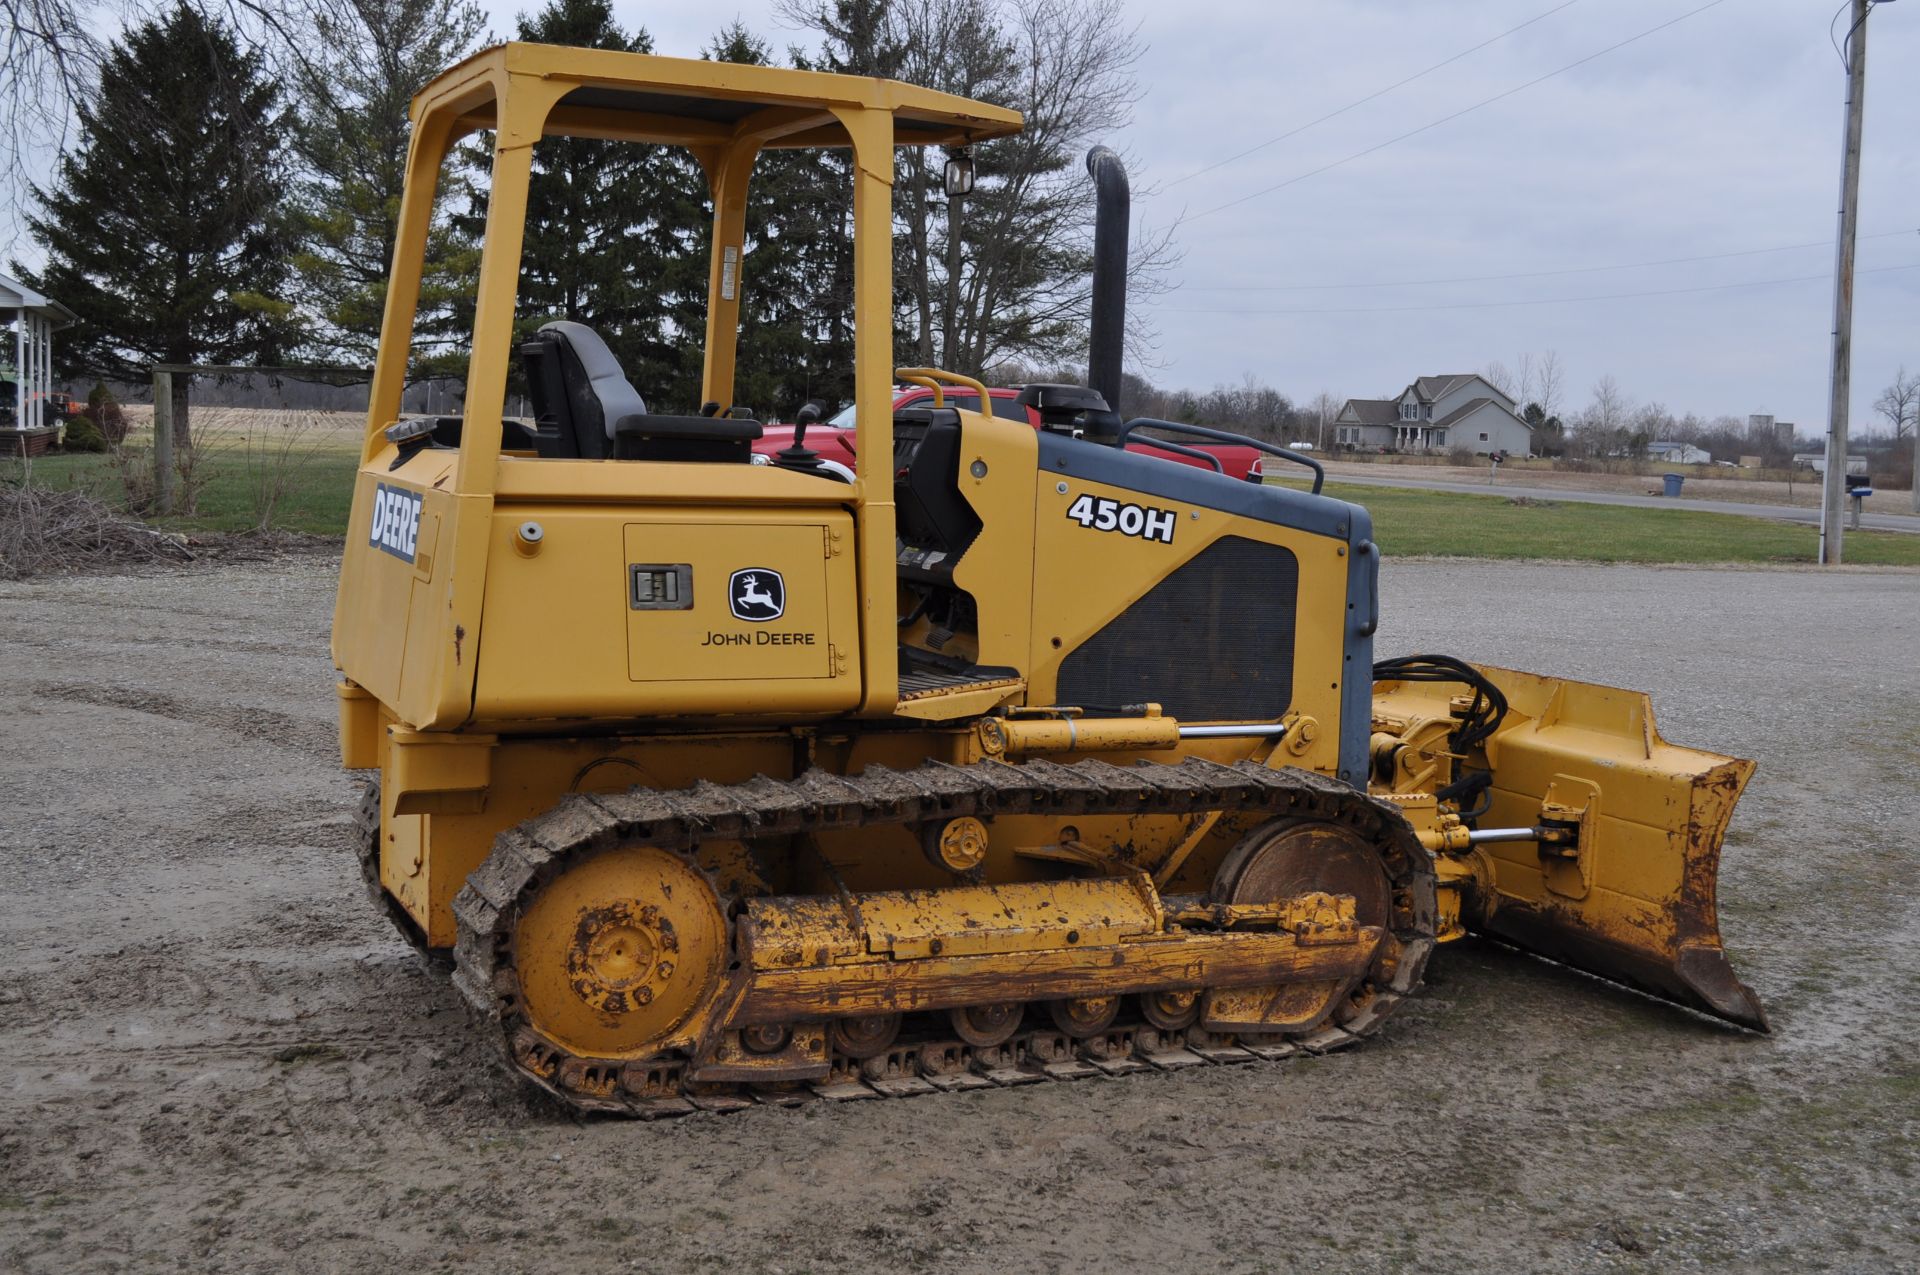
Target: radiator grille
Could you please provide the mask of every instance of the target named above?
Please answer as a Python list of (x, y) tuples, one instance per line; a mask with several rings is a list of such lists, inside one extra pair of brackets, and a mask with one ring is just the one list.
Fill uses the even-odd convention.
[(1109, 709), (1142, 702), (1159, 702), (1168, 714), (1185, 721), (1277, 719), (1290, 706), (1298, 581), (1298, 562), (1291, 550), (1238, 537), (1225, 537), (1176, 570), (1066, 657), (1061, 666), (1057, 697), (1062, 704)]

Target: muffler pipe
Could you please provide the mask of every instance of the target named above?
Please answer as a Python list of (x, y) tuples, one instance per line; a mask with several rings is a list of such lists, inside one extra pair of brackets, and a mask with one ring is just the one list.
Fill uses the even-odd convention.
[(1105, 145), (1091, 147), (1085, 161), (1095, 184), (1096, 212), (1090, 306), (1088, 385), (1103, 396), (1112, 412), (1120, 411), (1122, 385), (1127, 277), (1130, 230), (1130, 186), (1121, 156)]

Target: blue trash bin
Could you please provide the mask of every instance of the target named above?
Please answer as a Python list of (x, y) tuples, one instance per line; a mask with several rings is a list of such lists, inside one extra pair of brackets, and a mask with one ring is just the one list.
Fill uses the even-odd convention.
[(1680, 496), (1684, 477), (1678, 474), (1669, 473), (1663, 475), (1664, 489), (1664, 496), (1670, 498)]

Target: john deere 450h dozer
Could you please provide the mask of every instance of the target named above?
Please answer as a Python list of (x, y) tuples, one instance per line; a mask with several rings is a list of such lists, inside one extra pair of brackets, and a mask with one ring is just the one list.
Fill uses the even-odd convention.
[[(1663, 742), (1644, 695), (1426, 656), (1373, 665), (1380, 562), (1365, 509), (1306, 490), (1249, 484), (1117, 446), (1136, 434), (1115, 415), (1125, 176), (1109, 152), (1089, 160), (1102, 195), (1092, 389), (1028, 386), (1042, 430), (953, 407), (892, 411), (895, 379), (987, 395), (968, 377), (891, 365), (894, 148), (951, 147), (959, 187), (966, 146), (1019, 131), (1016, 113), (894, 82), (512, 43), (477, 55), (432, 82), (416, 101), (408, 181), (333, 633), (345, 766), (379, 770), (358, 822), (368, 885), (410, 942), (444, 959), (517, 1073), (578, 1108), (653, 1114), (825, 1096), (893, 1094), (1324, 1051), (1368, 1035), (1415, 988), (1435, 944), (1475, 930), (1754, 1029), (1765, 1017), (1722, 953), (1713, 899), (1721, 835), (1752, 765)], [(555, 322), (515, 349), (514, 315), (532, 144), (546, 134), (686, 146), (706, 173), (714, 205), (702, 415), (649, 412), (595, 332)], [(841, 482), (797, 444), (772, 464), (749, 463), (758, 425), (731, 414), (748, 183), (759, 151), (787, 147), (851, 148), (858, 474)], [(492, 129), (492, 178), (462, 418), (399, 416), (436, 179), (451, 146)], [(501, 417), (510, 357), (523, 360), (537, 419), (530, 427)]]

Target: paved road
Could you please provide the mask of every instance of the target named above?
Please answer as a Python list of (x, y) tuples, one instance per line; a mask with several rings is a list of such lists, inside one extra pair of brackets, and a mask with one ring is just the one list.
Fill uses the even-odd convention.
[[(1502, 480), (1490, 485), (1483, 481), (1466, 483), (1416, 477), (1330, 474), (1327, 482), (1386, 487), (1423, 489), (1525, 497), (1543, 500), (1605, 504), (1731, 514), (1774, 519), (1817, 526), (1820, 520), (1818, 509), (1768, 504), (1651, 496), (1620, 492), (1586, 491), (1527, 485), (1522, 482)], [(1862, 528), (1920, 534), (1920, 516), (1869, 512), (1862, 515)]]

